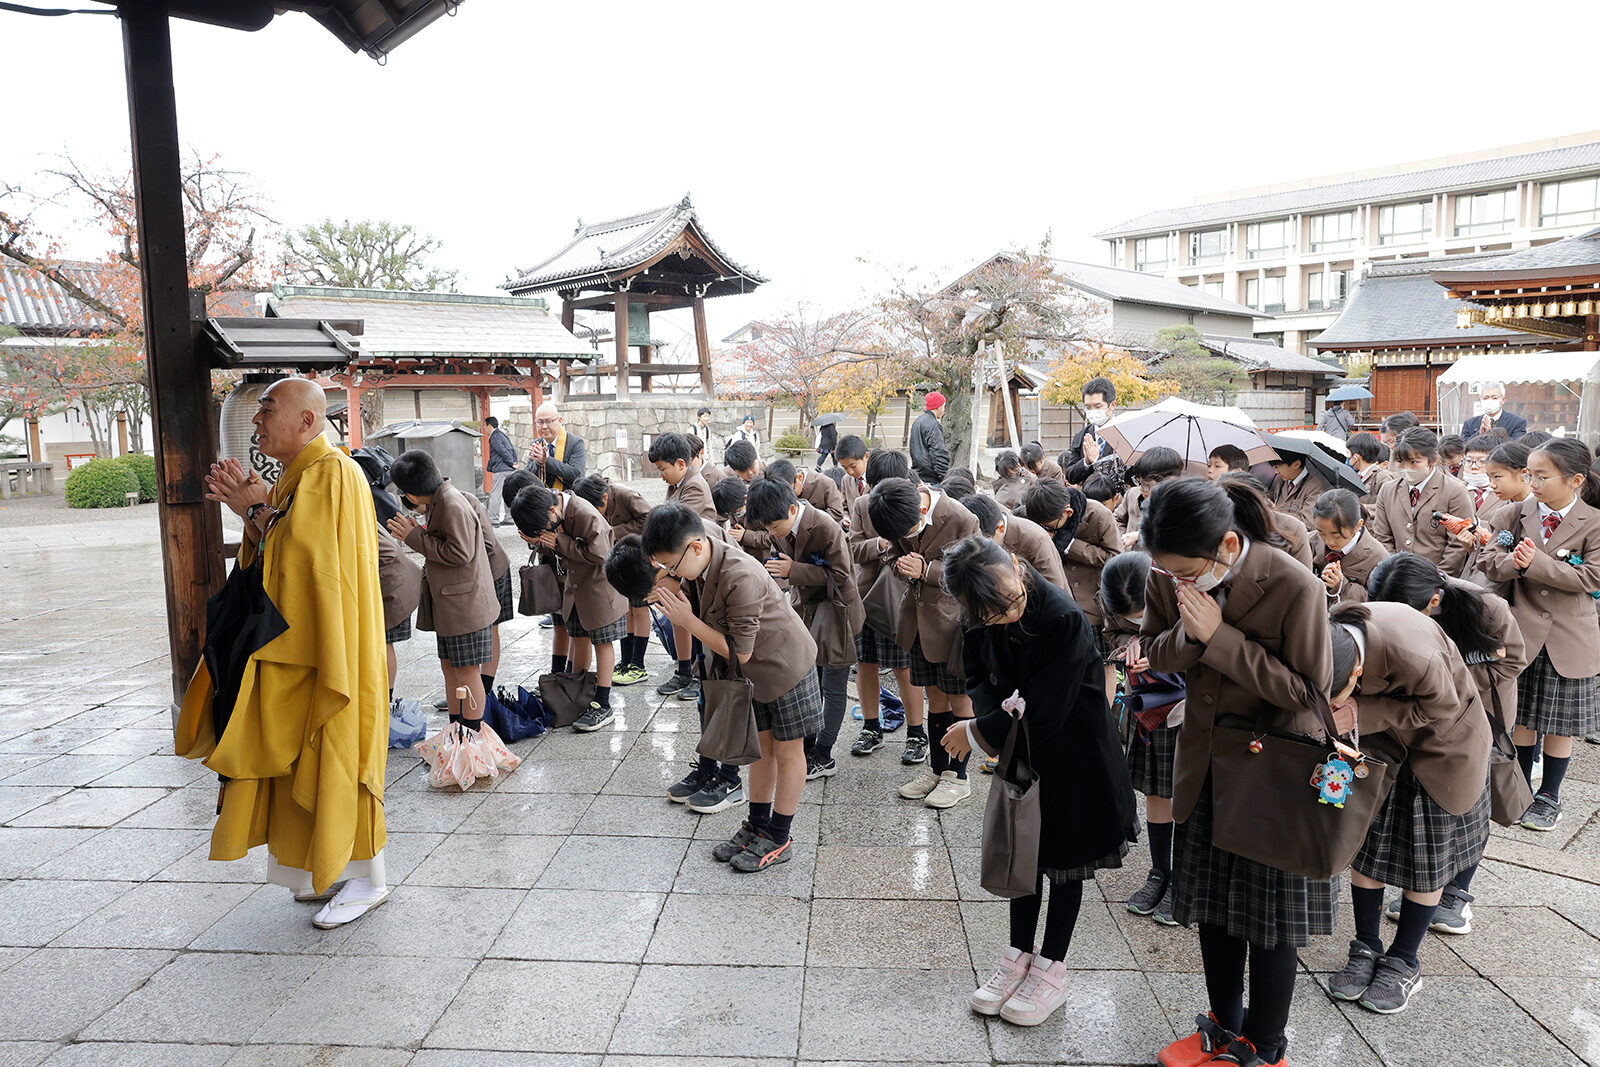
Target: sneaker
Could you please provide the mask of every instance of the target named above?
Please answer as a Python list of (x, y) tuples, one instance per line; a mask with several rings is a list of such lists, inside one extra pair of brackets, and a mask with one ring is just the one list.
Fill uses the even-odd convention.
[(1463, 935), (1471, 932), (1471, 902), (1475, 899), (1472, 895), (1447, 886), (1444, 892), (1429, 929), (1442, 934)]
[(668, 788), (667, 795), (673, 802), (684, 803), (704, 789), (711, 780), (711, 775), (703, 771), (698, 763), (691, 766), (690, 772), (682, 779)]
[(729, 861), (731, 868), (742, 873), (756, 873), (777, 865), (789, 862), (793, 857), (793, 842), (792, 838), (779, 845), (763, 834), (758, 834), (755, 839)]
[(686, 802), (689, 809), (700, 814), (713, 814), (745, 802), (745, 794), (741, 780), (729, 781), (719, 776), (706, 784), (701, 791), (688, 798)]
[(614, 714), (611, 708), (591, 701), (588, 711), (573, 722), (573, 729), (578, 732), (591, 732), (601, 729), (614, 721)]
[(701, 683), (696, 679), (690, 679), (687, 685), (678, 690), (675, 698), (684, 702), (691, 702), (699, 700), (701, 693)]
[(924, 766), (912, 780), (899, 787), (899, 796), (908, 799), (925, 799), (939, 782), (941, 778), (928, 767)]
[(1159, 870), (1152, 867), (1143, 886), (1131, 896), (1127, 904), (1127, 910), (1135, 915), (1148, 916), (1152, 914), (1166, 892), (1169, 884), (1169, 879)]
[(999, 1015), (1003, 1006), (1023, 983), (1034, 957), (1034, 953), (1023, 953), (1013, 947), (1007, 947), (1003, 952), (998, 968), (988, 980), (969, 997), (969, 1007), (978, 1014), (988, 1016)]
[(316, 915), (312, 921), (314, 926), (320, 929), (333, 929), (353, 921), (382, 904), (390, 894), (390, 889), (386, 887), (375, 889), (367, 878), (352, 878)]
[(1158, 924), (1173, 927), (1179, 925), (1173, 914), (1173, 891), (1171, 886), (1169, 885), (1150, 917)]
[(1385, 955), (1377, 960), (1375, 972), (1369, 986), (1359, 999), (1360, 1007), (1381, 1014), (1395, 1014), (1406, 1010), (1411, 995), (1421, 987), (1420, 966), (1413, 966), (1393, 956)]
[(1214, 1064), (1234, 1065), (1232, 1067), (1287, 1067), (1286, 1048), (1278, 1054), (1277, 1058), (1270, 1061), (1261, 1055), (1253, 1044), (1246, 1038), (1240, 1036), (1235, 1038), (1209, 1063)]
[(1003, 1019), (1016, 1025), (1032, 1027), (1042, 1024), (1066, 999), (1065, 989), (1066, 965), (1064, 961), (1051, 962), (1040, 956), (1035, 956), (1029, 967), (1026, 977), (1017, 990), (1001, 1007), (1000, 1014)]
[(659, 695), (668, 696), (676, 694), (688, 686), (694, 683), (694, 679), (688, 676), (675, 673), (665, 682), (657, 686), (655, 691)]
[(1544, 832), (1552, 831), (1562, 818), (1562, 807), (1561, 802), (1544, 793), (1538, 793), (1519, 823), (1523, 828)]
[(998, 757), (984, 757), (980, 763), (980, 773), (992, 775), (996, 772), (998, 764)]
[(641, 665), (624, 665), (616, 670), (612, 677), (612, 686), (623, 687), (637, 684), (647, 679), (648, 673)]
[(970, 797), (971, 791), (969, 780), (958, 777), (956, 770), (948, 770), (943, 772), (934, 788), (929, 791), (923, 801), (926, 806), (937, 809), (947, 809)]
[(925, 763), (928, 755), (929, 741), (925, 735), (908, 735), (906, 745), (901, 757), (902, 764), (913, 765)]
[(1338, 1000), (1355, 1001), (1361, 999), (1373, 981), (1376, 967), (1382, 955), (1360, 940), (1353, 940), (1350, 944), (1348, 961), (1342, 970), (1329, 977), (1327, 987), (1331, 996)]
[(867, 756), (881, 748), (883, 743), (881, 732), (877, 730), (863, 729), (856, 742), (852, 745), (851, 754), (855, 756)]
[(1213, 1014), (1208, 1012), (1196, 1017), (1197, 1032), (1168, 1045), (1158, 1056), (1158, 1064), (1162, 1067), (1200, 1067), (1211, 1062), (1216, 1055), (1227, 1047), (1237, 1036), (1222, 1027)]
[(833, 776), (837, 770), (836, 761), (830, 758), (825, 760), (819, 759), (814, 756), (808, 756), (806, 777), (807, 781)]
[(545, 629), (553, 629), (555, 624), (551, 616), (546, 616), (539, 622), (539, 627)]
[(448, 712), (449, 707), (448, 698), (441, 698), (434, 702), (433, 706), (435, 710)]
[(716, 861), (725, 863), (731, 861), (733, 857), (744, 851), (758, 836), (757, 832), (747, 820), (742, 822), (739, 828), (729, 840), (715, 846), (712, 850), (712, 856)]

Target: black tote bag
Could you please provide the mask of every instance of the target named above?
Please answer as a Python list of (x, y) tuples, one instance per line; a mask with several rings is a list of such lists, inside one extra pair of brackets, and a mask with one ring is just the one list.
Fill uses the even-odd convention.
[(563, 586), (554, 564), (539, 561), (536, 555), (530, 555), (530, 561), (519, 569), (521, 592), (518, 605), (518, 613), (525, 616), (560, 614), (563, 608)]

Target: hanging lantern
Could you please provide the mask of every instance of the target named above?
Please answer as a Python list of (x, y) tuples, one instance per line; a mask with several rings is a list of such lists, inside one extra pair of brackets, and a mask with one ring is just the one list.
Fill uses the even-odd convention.
[(1513, 313), (1513, 318), (1525, 318), (1529, 317), (1529, 304), (1523, 303), (1515, 306)]
[(1540, 318), (1544, 317), (1544, 305), (1536, 302), (1529, 305), (1530, 317), (1536, 318)]
[(1578, 314), (1577, 307), (1577, 302), (1573, 300), (1569, 300), (1563, 303), (1561, 313), (1562, 317), (1570, 317)]
[(248, 470), (257, 472), (269, 484), (275, 483), (282, 470), (282, 464), (258, 451), (256, 433), (252, 420), (258, 408), (260, 397), (272, 383), (287, 376), (279, 373), (247, 373), (242, 381), (225, 399), (222, 405), (220, 420), (220, 457), (237, 459)]
[(1593, 299), (1585, 299), (1578, 303), (1577, 314), (1587, 316), (1595, 313), (1595, 307)]

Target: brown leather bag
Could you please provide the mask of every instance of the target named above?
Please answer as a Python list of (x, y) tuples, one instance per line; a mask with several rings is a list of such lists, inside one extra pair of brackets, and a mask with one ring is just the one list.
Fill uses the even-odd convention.
[(1013, 720), (997, 764), (984, 815), (981, 852), (980, 885), (987, 892), (1008, 899), (1028, 896), (1037, 892), (1038, 864), (1041, 829), (1041, 806), (1038, 776), (1030, 766), (1014, 752), (1019, 730), (1027, 739), (1028, 729), (1024, 718), (1018, 717)]
[(890, 563), (883, 566), (872, 586), (862, 600), (867, 623), (876, 633), (895, 641), (901, 611), (910, 587), (908, 582), (895, 571), (894, 566)]
[(561, 614), (564, 602), (562, 582), (553, 563), (538, 561), (537, 555), (530, 555), (530, 562), (520, 568), (521, 595), (519, 599), (518, 613), (527, 616), (538, 615)]
[(419, 601), (415, 621), (415, 628), (420, 631), (435, 631), (433, 603), (430, 587), (426, 577), (426, 569), (424, 569)]
[(1501, 826), (1517, 826), (1533, 801), (1533, 792), (1516, 758), (1516, 749), (1509, 734), (1505, 730), (1500, 697), (1497, 690), (1491, 690), (1492, 708), (1490, 715), (1493, 742), (1489, 757), (1489, 783), (1492, 821)]
[(554, 717), (552, 725), (556, 727), (569, 726), (588, 711), (596, 696), (597, 676), (593, 671), (549, 673), (540, 676), (538, 682), (539, 695), (541, 700)]
[[(753, 708), (755, 686), (744, 674), (735, 652), (728, 661), (719, 656), (710, 657), (714, 665), (704, 672), (702, 691), (704, 702), (704, 725), (696, 751), (701, 755), (725, 764), (740, 766), (756, 762), (762, 756), (760, 738)], [(716, 677), (717, 666), (722, 666), (724, 677)]]

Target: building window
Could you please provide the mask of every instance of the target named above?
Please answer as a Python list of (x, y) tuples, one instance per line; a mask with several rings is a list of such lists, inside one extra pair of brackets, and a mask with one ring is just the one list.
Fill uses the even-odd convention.
[(1378, 229), (1379, 245), (1392, 245), (1424, 242), (1432, 233), (1434, 220), (1433, 202), (1430, 200), (1405, 204), (1383, 206), (1379, 208)]
[(1169, 264), (1168, 249), (1168, 236), (1137, 239), (1135, 243), (1135, 269), (1141, 271), (1161, 272), (1166, 270)]
[(1320, 271), (1307, 274), (1307, 310), (1320, 310), (1323, 306), (1323, 288), (1324, 274)]
[(1458, 195), (1455, 200), (1454, 236), (1467, 236), (1502, 233), (1510, 230), (1516, 223), (1516, 197), (1514, 189), (1504, 189), (1484, 193)]
[(1256, 277), (1245, 278), (1245, 305), (1251, 308), (1259, 309), (1261, 305), (1260, 300), (1260, 279)]
[(1587, 178), (1542, 185), (1540, 193), (1540, 226), (1562, 226), (1595, 221), (1600, 218), (1600, 178)]
[(1263, 302), (1262, 310), (1272, 313), (1280, 312), (1285, 310), (1285, 278), (1281, 276), (1263, 278), (1262, 295)]
[(1290, 220), (1277, 220), (1270, 222), (1249, 224), (1246, 228), (1246, 259), (1282, 258), (1288, 254), (1290, 247)]
[(1353, 269), (1331, 271), (1324, 296), (1325, 306), (1330, 308), (1342, 306), (1348, 297), (1353, 273)]
[(1282, 332), (1274, 333), (1258, 334), (1254, 335), (1256, 340), (1260, 342), (1267, 343), (1281, 347), (1285, 336)]
[(1201, 291), (1220, 299), (1224, 299), (1223, 285), (1223, 281), (1219, 279), (1217, 280), (1202, 282), (1200, 286)]
[(1189, 265), (1199, 265), (1218, 264), (1224, 261), (1227, 249), (1227, 231), (1223, 229), (1191, 233), (1189, 237)]
[(1354, 212), (1339, 212), (1314, 216), (1310, 217), (1310, 250), (1314, 252), (1347, 249), (1354, 247), (1354, 233), (1355, 217)]
[(1327, 272), (1318, 271), (1307, 274), (1307, 310), (1323, 310), (1341, 306), (1347, 298), (1352, 271), (1347, 269)]

